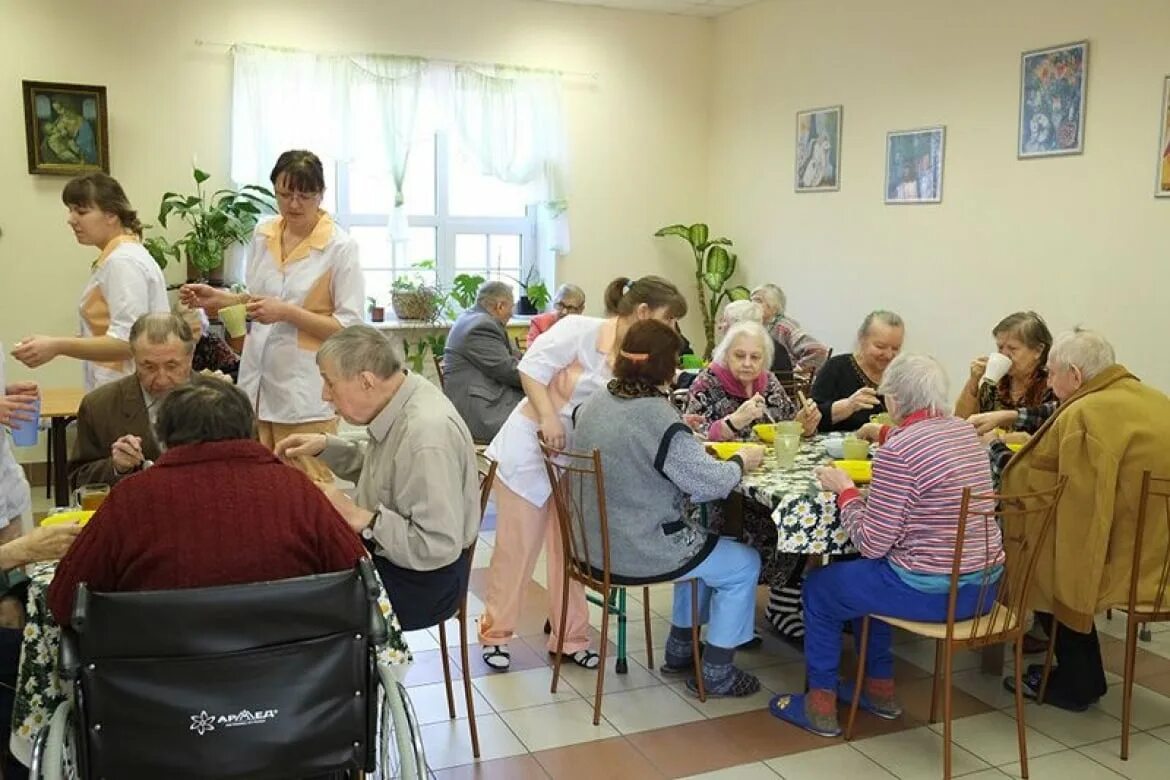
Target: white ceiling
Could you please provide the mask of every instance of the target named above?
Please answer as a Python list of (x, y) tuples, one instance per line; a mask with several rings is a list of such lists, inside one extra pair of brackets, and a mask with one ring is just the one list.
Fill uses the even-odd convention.
[(554, 2), (570, 4), (597, 6), (619, 9), (708, 17), (714, 17), (753, 3), (758, 0), (542, 0), (546, 2)]

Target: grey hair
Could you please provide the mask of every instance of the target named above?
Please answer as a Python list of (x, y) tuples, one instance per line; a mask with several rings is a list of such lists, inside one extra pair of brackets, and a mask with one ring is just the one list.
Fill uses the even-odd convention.
[(389, 339), (380, 331), (368, 325), (350, 325), (337, 331), (324, 341), (316, 355), (316, 362), (319, 368), (327, 361), (343, 379), (350, 379), (362, 372), (367, 371), (382, 379), (388, 379), (402, 370), (402, 363)]
[(739, 322), (750, 321), (763, 323), (763, 307), (758, 303), (748, 300), (739, 300), (728, 302), (720, 313), (715, 326), (716, 335), (721, 338), (731, 326)]
[(254, 438), (255, 420), (251, 402), (244, 393), (229, 382), (219, 381), (209, 381), (181, 386), (168, 393), (160, 405), (155, 426), (155, 433), (160, 445), (166, 449), (186, 444)]
[(775, 309), (778, 315), (785, 314), (787, 302), (786, 295), (780, 287), (774, 284), (764, 284), (759, 286), (752, 291), (752, 295), (759, 293), (767, 302), (768, 307)]
[(486, 308), (504, 302), (512, 302), (514, 294), (511, 285), (501, 281), (486, 281), (478, 289), (475, 301), (476, 305), (482, 308)]
[(581, 305), (584, 305), (586, 298), (584, 290), (576, 284), (567, 283), (560, 286), (554, 295), (553, 302), (562, 302), (567, 299), (579, 301)]
[(188, 352), (193, 351), (195, 339), (192, 330), (183, 317), (176, 314), (155, 312), (140, 316), (132, 325), (127, 339), (131, 347), (141, 338), (152, 344), (165, 344), (172, 335), (186, 346)]
[(1050, 350), (1048, 362), (1050, 366), (1065, 369), (1075, 367), (1080, 370), (1083, 380), (1088, 381), (1116, 363), (1114, 348), (1104, 337), (1094, 330), (1077, 327), (1072, 330), (1060, 334), (1056, 337)]
[(900, 419), (924, 409), (935, 414), (949, 414), (949, 382), (945, 370), (939, 361), (928, 355), (906, 353), (895, 358), (886, 369), (878, 393), (895, 400)]
[(876, 322), (878, 322), (892, 328), (904, 328), (904, 323), (902, 318), (897, 314), (891, 311), (883, 310), (875, 310), (867, 314), (858, 330), (857, 336), (859, 341), (863, 341), (866, 337), (871, 326)]
[(774, 344), (772, 338), (759, 322), (750, 320), (744, 320), (734, 324), (729, 328), (713, 351), (712, 361), (726, 366), (725, 358), (727, 353), (736, 341), (742, 338), (751, 338), (758, 341), (763, 352), (763, 370), (770, 370), (774, 353)]

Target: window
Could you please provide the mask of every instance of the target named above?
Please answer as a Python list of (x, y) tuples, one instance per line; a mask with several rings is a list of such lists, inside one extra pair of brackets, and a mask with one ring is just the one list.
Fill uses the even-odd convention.
[(412, 266), (422, 260), (434, 260), (436, 269), (427, 280), (449, 286), (456, 274), (467, 273), (510, 283), (519, 298), (517, 279), (523, 279), (535, 262), (536, 246), (535, 207), (527, 205), (525, 189), (480, 174), (459, 150), (456, 139), (442, 132), (415, 142), (410, 151), (404, 188), (410, 240), (394, 245), (389, 239), (390, 208), (395, 199), (391, 175), (376, 173), (340, 163), (334, 165), (323, 205), (358, 243), (366, 279), (367, 295), (383, 303), (388, 302), (392, 285), (397, 275), (418, 273)]

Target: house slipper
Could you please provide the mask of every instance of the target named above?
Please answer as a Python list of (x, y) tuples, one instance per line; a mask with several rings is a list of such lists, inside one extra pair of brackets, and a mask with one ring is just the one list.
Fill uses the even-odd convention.
[[(570, 661), (580, 667), (591, 670), (595, 670), (598, 666), (600, 662), (600, 656), (596, 653), (587, 649), (583, 649), (570, 654), (566, 653), (562, 654), (562, 659)], [(549, 655), (555, 658), (556, 654), (554, 651), (549, 651)]]
[(507, 671), (510, 667), (510, 653), (506, 645), (488, 645), (483, 647), (482, 657), (485, 664), (490, 668), (496, 671)]
[(825, 718), (819, 723), (809, 720), (806, 713), (805, 702), (806, 694), (779, 694), (771, 699), (769, 703), (769, 710), (774, 717), (821, 737), (832, 738), (840, 736), (842, 732), (835, 716)]
[[(704, 687), (704, 695), (708, 698), (736, 698), (749, 696), (759, 691), (761, 686), (758, 677), (739, 669), (735, 669), (731, 679), (722, 690), (713, 689), (709, 684)], [(687, 681), (685, 686), (687, 691), (697, 698), (699, 694), (698, 683), (692, 678)]]
[[(888, 701), (876, 702), (870, 699), (863, 689), (858, 705), (860, 709), (882, 719), (889, 720), (895, 720), (903, 715), (903, 706), (892, 696)], [(839, 680), (837, 694), (838, 701), (848, 706), (852, 701), (854, 685), (852, 681), (844, 680)]]
[[(679, 676), (687, 674), (693, 674), (694, 670), (694, 664), (692, 659), (688, 657), (686, 661), (683, 665), (672, 665), (664, 662), (658, 669), (659, 673), (666, 676)], [(700, 659), (705, 649), (705, 643), (700, 642), (699, 648), (700, 654)]]

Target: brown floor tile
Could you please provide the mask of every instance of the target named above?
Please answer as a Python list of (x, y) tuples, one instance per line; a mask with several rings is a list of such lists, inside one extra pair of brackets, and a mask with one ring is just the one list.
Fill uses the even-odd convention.
[(1148, 676), (1140, 681), (1139, 685), (1166, 696), (1170, 696), (1170, 673), (1167, 674), (1153, 675)]
[[(897, 686), (898, 695), (902, 702), (906, 715), (915, 720), (925, 723), (929, 719), (933, 678), (929, 677), (905, 682), (899, 680)], [(952, 720), (992, 711), (993, 707), (957, 688), (952, 685)], [(941, 721), (943, 702), (943, 693), (940, 682), (938, 713)]]
[(625, 738), (656, 767), (658, 771), (669, 777), (677, 777), (712, 771), (759, 760), (754, 752), (732, 741), (733, 732), (725, 722), (729, 718), (720, 718), (678, 725), (630, 735)]
[[(1139, 644), (1135, 659), (1135, 680), (1141, 682), (1150, 677), (1160, 676), (1170, 673), (1170, 659), (1142, 649)], [(1124, 641), (1099, 633), (1103, 663), (1106, 670), (1122, 676), (1124, 670), (1124, 662), (1125, 646)]]
[(650, 780), (667, 777), (626, 739), (619, 737), (538, 752), (533, 754), (550, 777), (560, 780), (625, 780), (631, 778)]
[(436, 780), (548, 780), (549, 775), (532, 755), (526, 755), (483, 762), (439, 770), (434, 773)]
[(817, 736), (776, 718), (766, 708), (746, 713), (714, 719), (720, 724), (734, 745), (748, 755), (747, 761), (759, 761), (833, 745), (841, 742), (841, 738), (831, 739)]
[[(511, 659), (510, 669), (517, 671), (545, 667), (549, 667), (549, 658), (546, 653), (537, 653), (526, 643), (515, 638), (508, 646)], [(492, 669), (485, 664), (482, 657), (482, 647), (478, 644), (473, 644), (468, 647), (470, 667), (470, 674), (473, 679), (489, 675), (502, 673)]]

